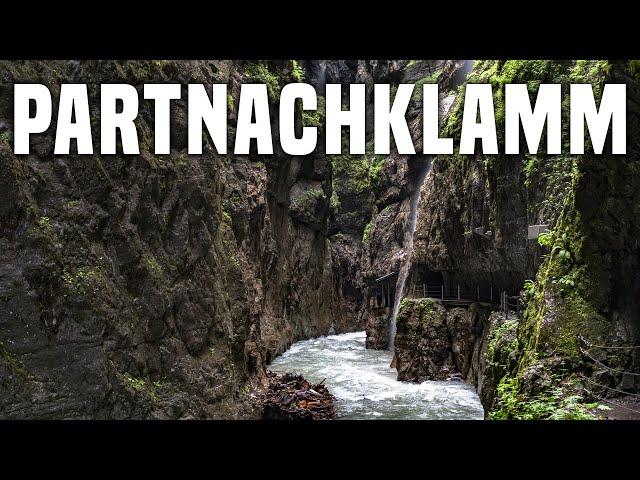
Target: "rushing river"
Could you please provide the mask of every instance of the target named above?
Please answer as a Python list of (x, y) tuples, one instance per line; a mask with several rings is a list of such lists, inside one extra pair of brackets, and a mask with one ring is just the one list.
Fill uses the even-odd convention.
[(418, 384), (396, 381), (396, 370), (389, 367), (393, 356), (389, 351), (365, 350), (365, 331), (324, 337), (295, 343), (290, 349), (272, 362), (269, 368), (279, 373), (294, 372), (302, 375), (308, 380), (315, 383), (325, 380), (325, 384), (336, 398), (336, 407), (339, 418), (346, 419), (483, 419), (483, 410), (476, 392), (471, 386), (459, 381), (428, 381)]

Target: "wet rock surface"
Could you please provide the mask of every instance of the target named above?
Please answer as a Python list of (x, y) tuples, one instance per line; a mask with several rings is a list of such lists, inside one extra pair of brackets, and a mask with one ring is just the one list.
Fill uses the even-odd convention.
[(399, 380), (418, 382), (426, 380), (445, 380), (455, 378), (466, 380), (470, 375), (475, 348), (488, 313), (474, 304), (468, 308), (446, 308), (437, 301), (430, 299), (412, 300), (404, 299), (401, 305), (397, 320), (397, 328), (395, 346), (395, 359)]
[(379, 310), (371, 310), (367, 312), (367, 316), (365, 321), (366, 341), (366, 348), (378, 350), (385, 350), (389, 348), (389, 322), (390, 308), (387, 308)]
[[(637, 138), (640, 131), (638, 104), (639, 80), (633, 61), (500, 61), (476, 61), (468, 81), (475, 83), (492, 83), (497, 90), (506, 82), (535, 81), (561, 84), (565, 96), (570, 82), (591, 83), (597, 93), (605, 82), (627, 84), (628, 131), (632, 132), (625, 162), (615, 162), (610, 154), (570, 157), (566, 141), (561, 156), (527, 155), (517, 159), (503, 155), (437, 156), (422, 190), (409, 283), (427, 283), (435, 271), (440, 277), (438, 283), (468, 287), (492, 285), (494, 292), (505, 290), (514, 295), (527, 286), (519, 322), (494, 314), (479, 330), (467, 379), (476, 385), (490, 418), (592, 418), (587, 408), (579, 404), (639, 391), (636, 374), (640, 365), (630, 349), (638, 345), (638, 309), (630, 305), (637, 302), (638, 275), (627, 267), (637, 264), (637, 190), (637, 176), (630, 173), (640, 158)], [(553, 232), (544, 246), (527, 239), (527, 226), (545, 224)], [(443, 131), (458, 141), (461, 122), (459, 105), (455, 102)], [(606, 348), (589, 350), (579, 343), (581, 335)], [(622, 188), (623, 180), (631, 183)]]
[[(231, 112), (229, 126), (233, 129), (240, 85), (250, 81), (291, 82), (291, 62), (209, 61), (37, 61), (0, 63), (0, 249), (0, 418), (242, 418), (256, 414), (243, 399), (263, 376), (265, 363), (288, 347), (294, 340), (356, 329), (342, 290), (349, 275), (341, 270), (349, 264), (333, 249), (327, 234), (331, 188), (331, 164), (323, 156), (290, 157), (277, 148), (273, 156), (218, 156), (207, 136), (202, 155), (186, 155), (186, 84), (228, 83)], [(30, 156), (14, 156), (11, 148), (13, 84), (25, 82), (48, 85), (56, 105), (61, 83), (88, 83), (91, 111), (99, 111), (99, 83), (130, 83), (141, 91), (143, 83), (179, 83), (184, 86), (182, 100), (172, 102), (172, 149), (170, 155), (153, 155), (153, 103), (141, 101), (137, 124), (141, 155), (53, 156), (54, 122), (47, 134), (35, 136)], [(99, 139), (98, 123), (93, 126), (93, 139)]]

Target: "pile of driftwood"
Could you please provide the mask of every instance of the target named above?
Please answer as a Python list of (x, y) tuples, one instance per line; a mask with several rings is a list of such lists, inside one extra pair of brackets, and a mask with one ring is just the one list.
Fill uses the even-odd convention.
[(263, 418), (267, 419), (288, 420), (307, 420), (330, 419), (335, 418), (335, 411), (334, 398), (324, 385), (324, 381), (318, 384), (312, 384), (301, 376), (288, 373), (281, 375), (271, 371), (267, 370), (267, 387), (262, 395), (261, 401), (263, 408)]

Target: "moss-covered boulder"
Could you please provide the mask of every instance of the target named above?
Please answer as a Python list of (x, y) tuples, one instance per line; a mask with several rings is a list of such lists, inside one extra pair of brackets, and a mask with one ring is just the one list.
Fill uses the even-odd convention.
[(397, 318), (395, 345), (396, 366), (399, 380), (412, 381), (416, 382), (426, 380), (445, 379), (456, 372), (446, 321), (446, 310), (437, 302), (431, 299), (413, 300), (403, 299)]

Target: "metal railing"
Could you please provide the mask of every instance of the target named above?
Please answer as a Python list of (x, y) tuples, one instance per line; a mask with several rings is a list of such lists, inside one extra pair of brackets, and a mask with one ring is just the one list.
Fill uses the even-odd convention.
[(501, 295), (501, 310), (507, 319), (509, 318), (509, 313), (514, 310), (518, 316), (520, 312), (520, 296), (509, 296), (504, 290)]
[(498, 293), (494, 291), (492, 286), (480, 287), (482, 286), (467, 287), (460, 285), (446, 285), (412, 284), (404, 296), (415, 299), (424, 298), (433, 298), (445, 301), (478, 302), (489, 303), (493, 304), (498, 302), (499, 298)]
[(519, 296), (508, 295), (506, 291), (494, 291), (493, 286), (483, 286), (467, 287), (459, 285), (436, 285), (423, 283), (425, 284), (412, 284), (404, 296), (412, 299), (429, 298), (438, 299), (442, 301), (468, 303), (472, 303), (476, 302), (496, 305), (500, 305), (500, 309), (505, 315), (508, 318), (510, 312), (520, 313), (521, 308)]

